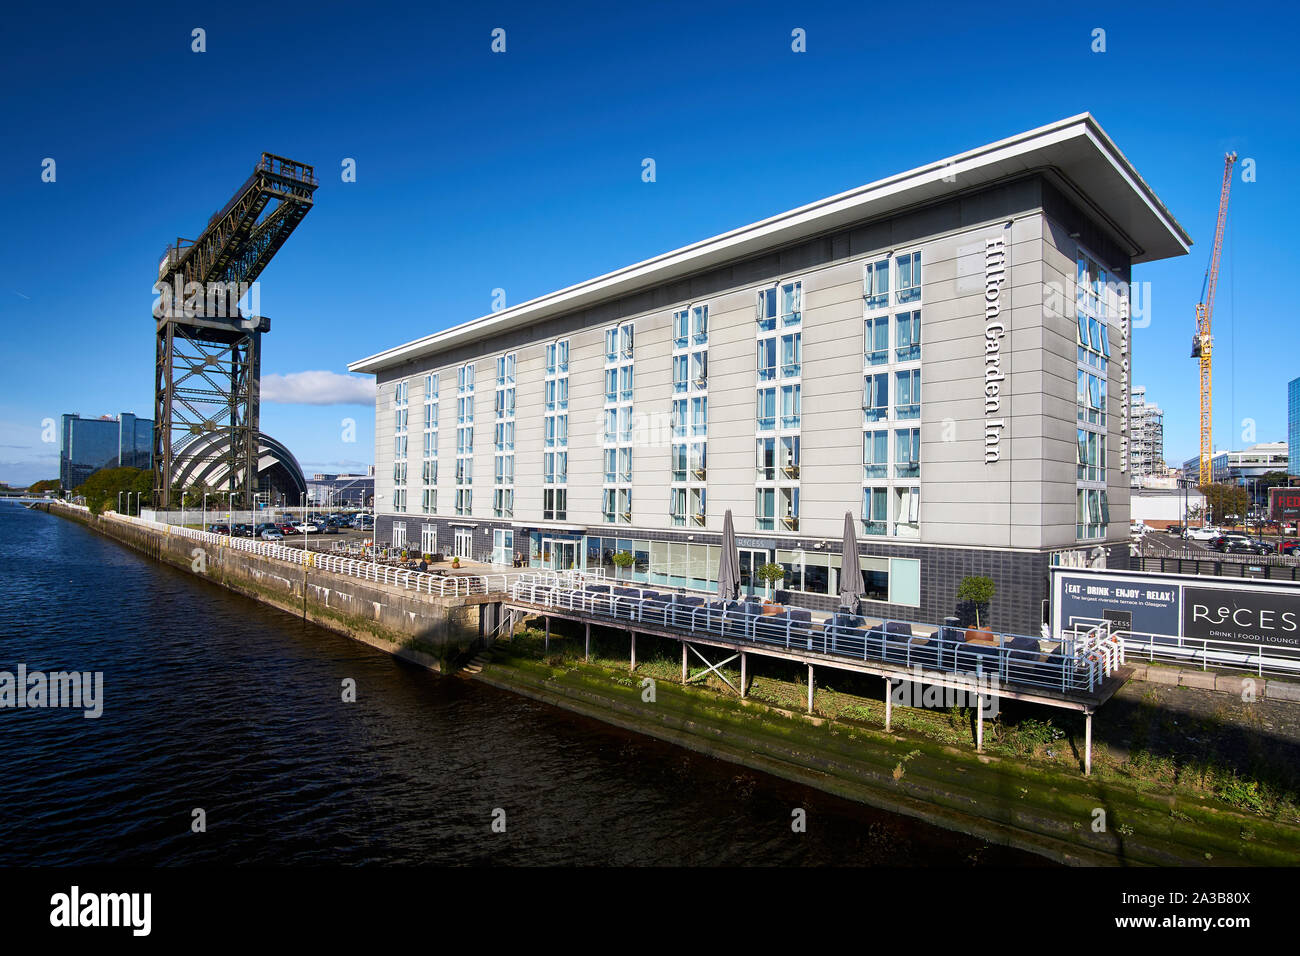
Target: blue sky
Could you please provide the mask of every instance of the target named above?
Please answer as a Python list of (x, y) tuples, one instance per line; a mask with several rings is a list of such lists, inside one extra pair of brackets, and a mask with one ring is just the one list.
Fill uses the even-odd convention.
[[(1197, 452), (1197, 376), (1188, 352), (1214, 221), (1224, 151), (1255, 160), (1256, 182), (1235, 181), (1216, 310), (1215, 445), (1241, 447), (1248, 418), (1259, 441), (1285, 439), (1285, 382), (1300, 373), (1294, 338), (1292, 236), (1299, 176), (1294, 14), (1285, 8), (1107, 5), (884, 6), (745, 2), (729, 4), (411, 6), (226, 4), (208, 11), (139, 4), (129, 12), (29, 5), (9, 9), (0, 43), (0, 89), (5, 133), (0, 150), (0, 317), (8, 337), (8, 364), (0, 397), (0, 481), (24, 482), (57, 474), (57, 445), (42, 443), (42, 421), (65, 412), (152, 414), (152, 284), (161, 250), (178, 235), (193, 238), (268, 150), (317, 166), (316, 206), (261, 277), (261, 311), (274, 321), (264, 345), (263, 375), (345, 371), (348, 361), (488, 312), (497, 286), (511, 304), (792, 207), (1082, 111), (1092, 112), (1197, 242), (1190, 256), (1136, 268), (1134, 280), (1152, 283), (1152, 325), (1135, 333), (1134, 378), (1166, 412), (1166, 457), (1175, 464)], [(361, 466), (373, 460), (373, 409), (367, 405), (264, 403), (262, 428), (291, 446), (308, 472)], [(343, 158), (356, 159), (357, 182), (340, 182)], [(657, 182), (641, 182), (642, 158), (656, 159)], [(192, 28), (205, 29), (207, 53), (191, 52)], [(506, 53), (489, 50), (494, 27), (506, 29)], [(792, 29), (806, 30), (807, 53), (791, 52)], [(41, 182), (43, 158), (56, 159), (57, 181)], [(1106, 30), (1106, 53), (1091, 52), (1094, 28)], [(347, 418), (356, 419), (356, 441), (343, 440)]]

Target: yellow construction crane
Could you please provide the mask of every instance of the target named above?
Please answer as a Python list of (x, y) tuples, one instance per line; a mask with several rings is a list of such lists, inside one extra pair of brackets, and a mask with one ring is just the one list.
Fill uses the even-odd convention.
[(1205, 485), (1212, 481), (1212, 347), (1211, 324), (1221, 250), (1225, 227), (1233, 169), (1238, 156), (1234, 151), (1225, 154), (1223, 175), (1214, 242), (1204, 280), (1200, 302), (1197, 306), (1197, 329), (1194, 335), (1191, 357), (1199, 360), (1200, 376), (1200, 436), (1199, 485)]

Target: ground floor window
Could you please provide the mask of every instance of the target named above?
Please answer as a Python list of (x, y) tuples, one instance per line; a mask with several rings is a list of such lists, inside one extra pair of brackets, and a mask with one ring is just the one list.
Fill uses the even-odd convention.
[(433, 554), (437, 552), (437, 532), (436, 525), (429, 523), (424, 523), (421, 529), (421, 550), (423, 554)]

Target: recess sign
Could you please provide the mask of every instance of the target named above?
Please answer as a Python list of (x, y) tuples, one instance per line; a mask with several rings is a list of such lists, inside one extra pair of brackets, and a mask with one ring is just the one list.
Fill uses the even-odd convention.
[(1300, 585), (1277, 582), (1240, 582), (1196, 577), (1135, 572), (1054, 568), (1052, 572), (1052, 618), (1055, 632), (1099, 621), (1111, 621), (1117, 628), (1143, 634), (1253, 644), (1300, 652)]

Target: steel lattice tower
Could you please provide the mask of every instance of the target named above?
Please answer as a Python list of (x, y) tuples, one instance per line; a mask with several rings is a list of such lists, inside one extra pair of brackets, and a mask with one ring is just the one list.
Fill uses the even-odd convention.
[(172, 505), (174, 456), (181, 447), (200, 436), (218, 434), (224, 439), (211, 445), (224, 460), (227, 490), (243, 507), (251, 507), (258, 474), (261, 335), (270, 329), (269, 318), (243, 314), (239, 305), (256, 279), (312, 206), (316, 184), (313, 167), (264, 152), (251, 175), (195, 241), (179, 239), (164, 252), (155, 289), (156, 348), (154, 438), (154, 506), (165, 509)]

